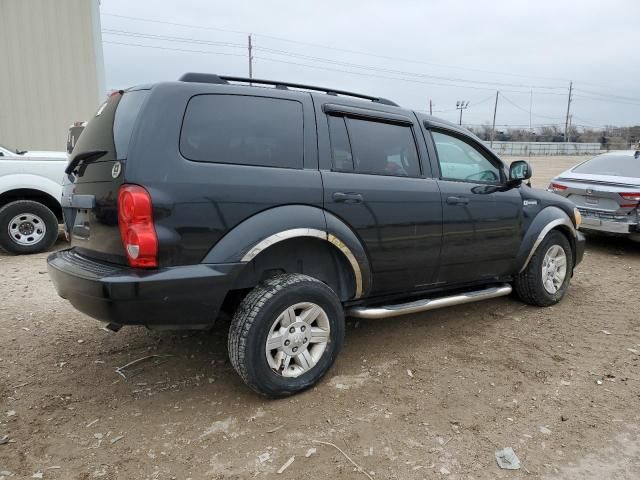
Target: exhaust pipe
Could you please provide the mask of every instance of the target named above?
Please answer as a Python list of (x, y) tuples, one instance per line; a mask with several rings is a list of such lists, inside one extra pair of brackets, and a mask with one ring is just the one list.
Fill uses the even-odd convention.
[(503, 285), (434, 299), (423, 299), (408, 303), (394, 305), (374, 307), (354, 307), (346, 311), (348, 316), (367, 319), (380, 319), (427, 311), (451, 306), (464, 304), (508, 295), (512, 292), (512, 287), (508, 283)]

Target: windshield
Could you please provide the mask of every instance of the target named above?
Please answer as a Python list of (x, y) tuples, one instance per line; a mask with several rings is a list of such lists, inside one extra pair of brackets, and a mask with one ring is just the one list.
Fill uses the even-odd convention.
[(572, 172), (588, 174), (602, 175), (640, 178), (640, 159), (630, 155), (601, 155), (593, 158), (574, 168)]
[(1, 145), (0, 143), (0, 150), (4, 150), (9, 152), (11, 153), (15, 153), (15, 150), (4, 145)]

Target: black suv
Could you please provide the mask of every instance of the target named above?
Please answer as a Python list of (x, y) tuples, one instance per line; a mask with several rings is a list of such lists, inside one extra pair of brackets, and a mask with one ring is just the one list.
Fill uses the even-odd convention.
[(469, 131), (427, 115), (404, 109), (385, 99), (297, 84), (203, 74), (187, 74), (179, 81), (132, 88), (112, 95), (89, 122), (71, 154), (62, 199), (66, 231), (72, 248), (54, 253), (48, 259), (50, 274), (59, 294), (81, 311), (118, 329), (123, 325), (143, 325), (155, 329), (209, 329), (223, 311), (233, 316), (228, 341), (230, 361), (247, 384), (259, 393), (274, 396), (291, 394), (314, 385), (331, 366), (344, 340), (344, 317), (384, 318), (510, 294), (513, 286), (521, 300), (540, 307), (555, 304), (565, 295), (575, 265), (582, 260), (585, 239), (577, 230), (581, 217), (567, 199), (525, 185), (532, 172), (525, 161), (514, 162), (509, 169)]

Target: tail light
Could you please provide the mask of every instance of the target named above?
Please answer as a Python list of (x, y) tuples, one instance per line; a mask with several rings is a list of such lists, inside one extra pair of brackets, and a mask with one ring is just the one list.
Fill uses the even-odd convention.
[(119, 190), (118, 201), (118, 220), (121, 238), (127, 254), (129, 265), (133, 267), (144, 267), (148, 268), (157, 267), (157, 258), (158, 244), (152, 216), (152, 202), (149, 193), (143, 188), (137, 185), (122, 185)]
[(620, 207), (625, 208), (632, 208), (637, 206), (640, 201), (640, 192), (623, 192), (618, 194), (624, 199), (628, 201), (634, 202), (636, 203), (626, 204), (621, 204)]
[(549, 184), (548, 190), (553, 192), (556, 193), (566, 190), (568, 187), (564, 185), (557, 183), (553, 183), (553, 182)]
[(620, 196), (626, 200), (637, 202), (639, 202), (640, 200), (640, 192), (622, 192), (624, 193), (619, 193)]

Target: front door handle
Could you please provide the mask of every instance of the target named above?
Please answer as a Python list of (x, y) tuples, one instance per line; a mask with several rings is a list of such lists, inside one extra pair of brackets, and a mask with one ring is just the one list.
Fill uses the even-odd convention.
[(452, 196), (450, 196), (446, 198), (446, 203), (450, 205), (466, 205), (469, 203), (469, 199), (465, 197)]
[(362, 203), (364, 197), (360, 194), (355, 192), (336, 192), (332, 194), (333, 201), (340, 203)]

